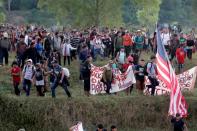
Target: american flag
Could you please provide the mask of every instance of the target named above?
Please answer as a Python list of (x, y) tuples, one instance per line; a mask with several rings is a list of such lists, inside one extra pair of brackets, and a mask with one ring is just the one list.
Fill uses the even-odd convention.
[(157, 28), (157, 47), (156, 60), (158, 76), (162, 81), (166, 84), (167, 88), (171, 90), (170, 101), (169, 111), (169, 115), (175, 116), (177, 114), (175, 113), (180, 113), (181, 115), (186, 117), (187, 115), (187, 105), (184, 97), (181, 92), (181, 89), (179, 85), (178, 80), (175, 73), (174, 69), (173, 69), (170, 61), (169, 60), (168, 56), (161, 39), (160, 31)]

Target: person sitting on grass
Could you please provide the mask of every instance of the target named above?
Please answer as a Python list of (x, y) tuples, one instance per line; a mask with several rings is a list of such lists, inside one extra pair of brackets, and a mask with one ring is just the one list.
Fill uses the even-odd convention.
[(21, 68), (19, 67), (17, 62), (15, 60), (12, 64), (11, 73), (13, 80), (13, 85), (15, 92), (16, 95), (19, 96), (20, 96), (20, 90), (18, 86), (19, 86), (21, 80), (20, 76)]

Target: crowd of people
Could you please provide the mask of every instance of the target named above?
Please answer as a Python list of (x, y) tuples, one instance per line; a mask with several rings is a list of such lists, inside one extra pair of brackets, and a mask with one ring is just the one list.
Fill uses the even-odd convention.
[[(38, 26), (28, 25), (30, 26), (24, 26), (2, 25), (0, 28), (0, 66), (8, 65), (9, 55), (10, 52), (14, 52), (16, 55), (15, 61), (12, 63), (11, 74), (13, 78), (13, 85), (16, 95), (21, 95), (20, 84), (21, 84), (27, 96), (29, 97), (32, 85), (36, 86), (38, 96), (45, 96), (45, 92), (51, 90), (52, 97), (56, 97), (55, 89), (59, 84), (64, 89), (68, 97), (72, 97), (69, 89), (70, 85), (69, 80), (70, 74), (68, 68), (64, 67), (72, 65), (72, 61), (78, 61), (80, 66), (80, 74), (79, 78), (84, 81), (84, 87), (85, 95), (89, 96), (90, 86), (91, 67), (92, 61), (105, 60), (109, 60), (107, 66), (105, 66), (103, 76), (101, 80), (106, 86), (106, 93), (110, 94), (111, 84), (113, 80), (113, 69), (119, 69), (123, 74), (129, 66), (132, 66), (136, 79), (136, 88), (141, 92), (143, 92), (145, 85), (145, 76), (147, 76), (151, 84), (147, 87), (152, 89), (150, 95), (154, 95), (155, 91), (155, 87), (159, 84), (156, 77), (157, 75), (157, 69), (155, 59), (155, 54), (157, 49), (156, 44), (156, 32), (151, 36), (148, 30), (138, 30), (135, 32), (130, 32), (124, 28), (115, 28), (111, 29), (107, 28), (98, 28), (94, 27), (85, 29), (84, 30), (70, 29), (65, 28), (61, 30), (50, 29)], [(192, 55), (195, 51), (197, 43), (194, 32), (188, 33), (171, 33), (168, 28), (162, 28), (161, 33), (162, 43), (165, 47), (171, 61), (175, 68), (177, 66), (179, 74), (183, 71), (186, 55), (192, 61)], [(152, 54), (149, 61), (145, 61), (141, 55), (142, 52), (148, 53)], [(130, 94), (133, 88), (133, 85), (127, 89), (127, 94)]]

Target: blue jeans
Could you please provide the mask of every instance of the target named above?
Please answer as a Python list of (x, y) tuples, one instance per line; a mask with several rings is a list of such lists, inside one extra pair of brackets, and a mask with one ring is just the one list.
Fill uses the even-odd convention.
[[(68, 97), (71, 97), (71, 95), (67, 87), (68, 85), (67, 81), (68, 82), (65, 78), (60, 85), (65, 91)], [(52, 83), (51, 88), (52, 97), (55, 98), (56, 96), (55, 90), (59, 84), (59, 81), (56, 80)]]
[(156, 78), (151, 78), (153, 77), (148, 76), (149, 81), (150, 79), (151, 86), (150, 84), (151, 91), (151, 95), (154, 96), (155, 92), (156, 86), (158, 86), (158, 82)]
[(30, 94), (31, 85), (31, 81), (26, 79), (24, 79), (23, 82), (23, 89), (26, 93), (26, 96), (29, 96)]

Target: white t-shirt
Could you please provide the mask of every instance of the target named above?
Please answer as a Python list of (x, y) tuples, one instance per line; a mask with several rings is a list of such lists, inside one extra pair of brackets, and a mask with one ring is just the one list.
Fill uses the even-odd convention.
[(27, 35), (25, 35), (24, 43), (28, 46), (28, 42), (29, 36)]
[(32, 66), (25, 66), (23, 70), (24, 75), (24, 79), (31, 80), (32, 80), (32, 79), (34, 72), (34, 67)]
[(62, 51), (64, 57), (65, 56), (70, 56), (71, 54), (71, 50), (76, 50), (76, 48), (72, 47), (70, 43), (64, 43)]
[(161, 38), (163, 45), (169, 45), (170, 38), (170, 34), (168, 33), (162, 33), (161, 36)]

